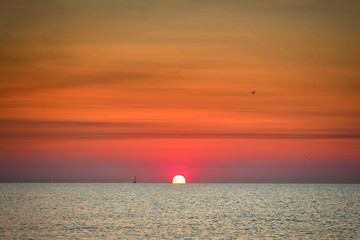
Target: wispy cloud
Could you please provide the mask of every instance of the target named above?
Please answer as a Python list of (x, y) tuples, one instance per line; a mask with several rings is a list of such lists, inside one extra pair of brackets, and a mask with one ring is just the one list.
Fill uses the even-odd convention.
[[(356, 139), (360, 138), (360, 133), (346, 131), (345, 129), (339, 129), (339, 131), (332, 131), (328, 132), (324, 131), (309, 131), (303, 132), (294, 129), (292, 133), (275, 132), (267, 133), (231, 132), (207, 131), (187, 131), (185, 126), (179, 124), (175, 124), (155, 122), (95, 122), (73, 121), (41, 121), (9, 120), (0, 120), (0, 125), (2, 129), (0, 132), (0, 138), (5, 139), (90, 139), (149, 139), (153, 138), (158, 139), (166, 138), (171, 139)], [(174, 131), (174, 129), (182, 129), (181, 133), (179, 130)], [(158, 128), (158, 132), (153, 130)]]

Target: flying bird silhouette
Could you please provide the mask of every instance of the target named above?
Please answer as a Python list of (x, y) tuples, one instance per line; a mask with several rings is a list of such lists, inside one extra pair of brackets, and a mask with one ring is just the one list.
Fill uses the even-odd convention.
[(255, 94), (255, 92), (256, 90), (250, 92), (253, 94)]

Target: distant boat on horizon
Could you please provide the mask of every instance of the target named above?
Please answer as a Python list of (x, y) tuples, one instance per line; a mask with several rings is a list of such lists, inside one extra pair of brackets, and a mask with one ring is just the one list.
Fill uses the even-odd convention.
[(136, 176), (135, 176), (133, 181), (129, 180), (128, 183), (136, 183)]

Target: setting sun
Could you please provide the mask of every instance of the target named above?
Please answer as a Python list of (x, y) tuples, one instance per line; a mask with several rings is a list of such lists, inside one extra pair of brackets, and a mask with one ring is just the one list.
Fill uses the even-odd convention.
[(174, 177), (172, 181), (173, 184), (185, 184), (186, 182), (185, 178), (181, 175), (178, 175), (174, 176)]

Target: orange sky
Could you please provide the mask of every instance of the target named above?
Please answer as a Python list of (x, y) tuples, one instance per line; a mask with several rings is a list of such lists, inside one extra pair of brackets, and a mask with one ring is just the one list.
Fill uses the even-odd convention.
[(137, 174), (139, 182), (170, 182), (174, 174), (183, 174), (189, 182), (360, 182), (360, 31), (360, 4), (356, 1), (226, 1), (179, 0), (121, 1), (110, 0), (100, 1), (44, 1), (8, 0), (0, 2), (0, 128), (0, 181), (113, 182), (126, 182)]

